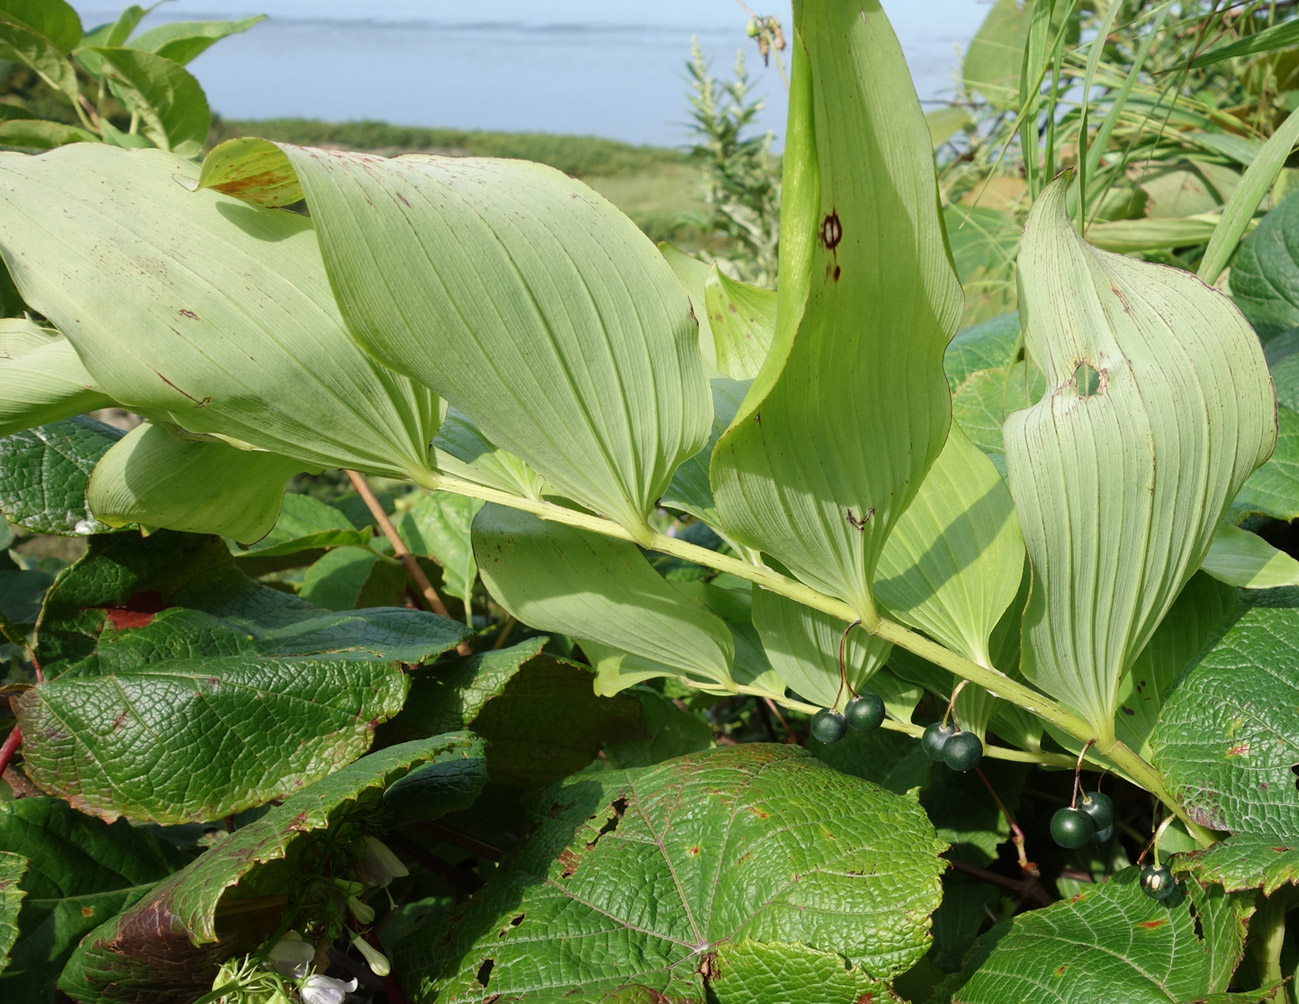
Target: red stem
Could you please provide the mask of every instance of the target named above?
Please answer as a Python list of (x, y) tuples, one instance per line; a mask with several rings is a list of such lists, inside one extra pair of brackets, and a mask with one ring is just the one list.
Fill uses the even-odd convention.
[(0, 776), (3, 774), (14, 754), (21, 744), (21, 733), (19, 727), (16, 723), (0, 747)]

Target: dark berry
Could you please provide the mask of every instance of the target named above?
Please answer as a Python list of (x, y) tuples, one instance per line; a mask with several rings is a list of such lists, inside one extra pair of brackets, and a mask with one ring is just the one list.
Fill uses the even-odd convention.
[(946, 744), (951, 737), (955, 735), (955, 728), (950, 724), (944, 724), (937, 722), (928, 726), (922, 735), (921, 744), (923, 752), (932, 760), (939, 761), (943, 760), (943, 751)]
[(1052, 837), (1057, 844), (1063, 848), (1072, 849), (1080, 847), (1095, 835), (1095, 826), (1090, 816), (1077, 809), (1066, 807), (1056, 811), (1051, 820), (1050, 828)]
[(1097, 830), (1102, 830), (1112, 825), (1114, 818), (1113, 804), (1111, 799), (1105, 794), (1097, 792), (1081, 792), (1077, 802), (1077, 808), (1088, 814), (1092, 819)]
[(1093, 837), (1093, 842), (1099, 845), (1103, 845), (1109, 841), (1113, 835), (1115, 827), (1111, 824), (1103, 829), (1097, 830)]
[(983, 745), (977, 736), (970, 732), (963, 731), (952, 735), (943, 746), (943, 760), (951, 770), (961, 772), (968, 772), (978, 765), (983, 755)]
[(1165, 900), (1172, 894), (1176, 887), (1176, 883), (1169, 869), (1163, 865), (1148, 865), (1143, 868), (1140, 878), (1140, 884), (1144, 892), (1150, 897), (1160, 901)]
[(843, 738), (847, 729), (847, 724), (843, 715), (833, 709), (823, 708), (813, 716), (811, 727), (811, 735), (821, 742), (826, 744), (833, 743)]
[(845, 709), (844, 716), (849, 726), (858, 732), (869, 733), (879, 728), (885, 718), (885, 708), (883, 700), (875, 693), (863, 693), (852, 700)]

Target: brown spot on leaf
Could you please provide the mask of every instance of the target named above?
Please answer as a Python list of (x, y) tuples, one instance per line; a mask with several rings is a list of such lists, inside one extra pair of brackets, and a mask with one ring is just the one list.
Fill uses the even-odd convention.
[(191, 320), (198, 320), (199, 318), (195, 312), (184, 308), (180, 308), (179, 312), (181, 315)]
[(1067, 969), (1067, 965), (1061, 965), (1054, 971), (1054, 975), (1058, 977), (1062, 976)]
[(688, 853), (692, 856), (698, 856), (701, 852), (701, 848), (698, 846), (694, 846), (690, 848)]
[(410, 208), (410, 204), (408, 200), (399, 192), (394, 193), (396, 198), (404, 205), (408, 208)]
[(1246, 741), (1229, 748), (1226, 752), (1226, 757), (1230, 757), (1246, 755), (1250, 752), (1250, 743)]
[(573, 853), (571, 849), (565, 848), (559, 855), (557, 860), (563, 865), (561, 876), (563, 878), (571, 877), (577, 870), (580, 864), (580, 860), (577, 855)]
[(83, 917), (89, 918), (94, 916), (94, 912), (95, 912), (93, 907), (82, 907), (80, 911)]
[(1167, 919), (1158, 919), (1139, 923), (1138, 922), (1138, 927), (1149, 929), (1156, 929), (1168, 923)]
[(832, 211), (823, 221), (820, 233), (821, 241), (827, 250), (833, 251), (842, 240), (843, 230), (841, 222), (836, 211)]

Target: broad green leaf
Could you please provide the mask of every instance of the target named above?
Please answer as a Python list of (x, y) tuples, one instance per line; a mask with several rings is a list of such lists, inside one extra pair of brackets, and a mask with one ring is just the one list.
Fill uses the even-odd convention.
[(1243, 240), (1232, 262), (1230, 281), (1232, 297), (1264, 343), (1294, 327), (1299, 326), (1299, 249), (1299, 227), (1299, 198), (1292, 196), (1265, 215), (1253, 232)]
[(482, 503), (470, 498), (445, 492), (418, 494), (412, 507), (402, 512), (396, 526), (402, 540), (413, 553), (430, 557), (442, 567), (442, 581), (446, 590), (464, 604), (466, 611), (470, 608), (472, 590), (477, 578), (477, 568), (470, 537), (471, 524)]
[(1202, 217), (1181, 219), (1154, 219), (1148, 218), (1094, 223), (1088, 227), (1086, 233), (1088, 242), (1097, 248), (1120, 253), (1144, 252), (1205, 244), (1212, 236), (1221, 222), (1215, 214), (1206, 214)]
[(122, 10), (115, 21), (105, 23), (83, 35), (81, 41), (82, 46), (102, 46), (121, 47), (149, 11), (134, 3)]
[(159, 25), (142, 33), (131, 40), (132, 47), (150, 51), (184, 66), (216, 42), (231, 35), (243, 32), (266, 19), (266, 15), (257, 15), (240, 20), (178, 21)]
[(1119, 681), (1207, 552), (1218, 523), (1243, 481), (1269, 456), (1276, 442), (1274, 394), (1258, 340), (1226, 297), (1185, 273), (1095, 250), (1078, 237), (1064, 212), (1069, 180), (1061, 177), (1046, 188), (1029, 217), (1020, 261), (1021, 303), (1027, 351), (1046, 373), (1048, 392), (1035, 406), (1008, 417), (1004, 432), (1009, 482), (1035, 576), (1024, 624), (1021, 670), (1032, 683), (1081, 712), (1102, 739), (1113, 735)]
[(1286, 407), (1279, 407), (1277, 411), (1278, 427), (1278, 438), (1276, 450), (1266, 463), (1249, 477), (1232, 502), (1229, 517), (1235, 523), (1251, 515), (1265, 515), (1288, 522), (1299, 517), (1299, 414)]
[(1270, 340), (1265, 347), (1265, 353), (1277, 392), (1278, 404), (1292, 410), (1299, 406), (1299, 328), (1292, 328)]
[(1164, 775), (1170, 792), (1194, 822), (1246, 838), (1238, 842), (1234, 835), (1202, 857), (1212, 879), (1230, 874), (1233, 888), (1264, 885), (1274, 888), (1293, 875), (1295, 834), (1299, 832), (1299, 812), (1294, 765), (1299, 763), (1299, 687), (1291, 670), (1299, 656), (1299, 593), (1291, 589), (1257, 595), (1260, 605), (1246, 611), (1186, 674), (1165, 706), (1151, 741), (1154, 763)]
[(749, 581), (729, 576), (716, 576), (711, 581), (695, 578), (674, 583), (681, 593), (695, 600), (722, 619), (731, 633), (735, 645), (730, 675), (734, 682), (777, 698), (783, 697), (786, 685), (773, 670), (753, 621), (753, 599), (756, 589)]
[[(1145, 206), (1145, 216), (1163, 220), (1192, 217), (1220, 210), (1240, 184), (1240, 174), (1231, 168), (1214, 164), (1192, 157), (1166, 161), (1142, 172), (1137, 179), (1140, 187), (1148, 196)], [(1089, 229), (1087, 236), (1093, 243), (1097, 243), (1094, 231)]]
[[(896, 39), (877, 3), (857, 7), (811, 2), (797, 6), (798, 44), (807, 55), (808, 80), (795, 73), (793, 86), (811, 89), (791, 96), (791, 133), (800, 114), (813, 117), (796, 125), (814, 136), (817, 201), (808, 201), (809, 212), (783, 222), (783, 235), (815, 244), (782, 268), (779, 312), (775, 344), (732, 426), (714, 449), (711, 477), (722, 527), (733, 540), (769, 554), (805, 582), (850, 603), (867, 621), (875, 615), (870, 585), (881, 548), (944, 442), (950, 419), (949, 395), (940, 359), (960, 312), (960, 290), (943, 240), (928, 133)], [(785, 292), (791, 281), (809, 288), (805, 307)], [(785, 340), (784, 328), (798, 325), (792, 343)]]
[[(0, 568), (0, 628), (11, 634), (25, 634), (26, 630), (34, 626), (39, 616), (45, 594), (53, 581), (53, 576), (43, 571)], [(8, 546), (6, 541), (0, 546)]]
[(257, 541), (275, 525), (287, 480), (303, 469), (303, 462), (264, 451), (237, 449), (222, 441), (188, 439), (175, 430), (147, 422), (132, 430), (102, 457), (89, 478), (87, 501), (98, 520), (116, 528), (135, 523), (152, 529), (163, 528), (188, 532), (221, 534), (242, 541)]
[(958, 330), (946, 348), (944, 356), (944, 369), (953, 393), (973, 375), (980, 371), (1009, 366), (1014, 362), (1019, 348), (1021, 331), (1018, 312), (1011, 312)]
[(380, 367), (351, 340), (335, 306), (310, 220), (298, 215), (248, 206), (214, 192), (191, 192), (181, 183), (196, 177), (194, 165), (161, 151), (121, 151), (97, 144), (76, 144), (36, 157), (0, 153), (0, 248), (26, 301), (56, 324), (72, 343), (102, 392), (135, 412), (172, 422), (189, 431), (225, 437), (298, 459), (313, 467), (348, 467), (405, 479), (428, 475), (428, 444), (437, 423), (437, 400), (426, 390)]
[(198, 81), (180, 65), (162, 56), (133, 47), (99, 47), (92, 50), (109, 71), (108, 79), (116, 96), (143, 122), (142, 131), (156, 146), (184, 157), (195, 157), (202, 149), (211, 125), (211, 114), (206, 97)]
[(64, 0), (3, 0), (0, 4), (0, 18), (24, 25), (49, 39), (58, 49), (60, 53), (67, 54), (82, 38), (81, 20), (72, 6)]
[[(0, 59), (27, 66), (52, 88), (67, 97), (69, 101), (77, 101), (78, 87), (75, 69), (56, 43), (36, 29), (29, 27), (10, 13), (0, 11)], [(51, 0), (56, 6), (64, 0)]]
[[(639, 539), (648, 539), (647, 515), (678, 464), (705, 444), (711, 413), (690, 305), (669, 265), (628, 219), (585, 186), (545, 166), (515, 161), (417, 156), (394, 158), (284, 146), (280, 174), (258, 170), (272, 187), (287, 173), (295, 173), (305, 193), (337, 299), (354, 337), (380, 360), (433, 388), (473, 421), (489, 440), (525, 460), (560, 494), (618, 521)], [(253, 200), (258, 194), (228, 156), (220, 173), (205, 169), (201, 183)], [(251, 157), (265, 157), (267, 142), (235, 140)]]
[(0, 851), (0, 982), (3, 972), (12, 962), (11, 953), (20, 933), (18, 918), (22, 900), (26, 893), (19, 884), (29, 866), (29, 861), (21, 855), (10, 851)]
[(109, 527), (96, 520), (85, 498), (88, 479), (96, 463), (123, 436), (119, 430), (83, 416), (77, 416), (0, 438), (0, 510), (9, 521), (31, 532), (76, 536), (108, 531)]
[(153, 885), (181, 867), (185, 861), (174, 849), (144, 829), (121, 821), (112, 825), (76, 811), (59, 799), (36, 797), (0, 803), (0, 846), (26, 862), (25, 870), (4, 896), (19, 896), (17, 940), (5, 954), (8, 965), (0, 973), (0, 997), (17, 1002), (54, 1001), (54, 982), (82, 936), (140, 899)]
[[(1052, 1001), (1061, 1004), (1094, 1004), (1098, 1001), (1121, 1001), (1125, 1004), (1162, 1004), (1205, 1000), (1225, 990), (1243, 950), (1245, 922), (1253, 910), (1252, 899), (1186, 882), (1185, 894), (1161, 903), (1140, 891), (1137, 868), (1130, 868), (1049, 907), (1020, 914), (997, 939), (989, 938), (964, 967), (973, 974), (951, 998), (964, 1004), (1006, 1004), (1010, 1001)], [(1258, 994), (1235, 998), (1241, 1003), (1257, 1000)]]
[(69, 342), (57, 333), (41, 327), (26, 317), (0, 320), (0, 437), (110, 405), (112, 401), (96, 389), (92, 379)]
[(314, 606), (337, 611), (346, 611), (362, 607), (400, 604), (407, 581), (407, 574), (402, 564), (394, 558), (380, 554), (368, 547), (340, 546), (330, 550), (305, 570), (298, 595)]
[(92, 133), (79, 127), (66, 124), (41, 120), (19, 119), (10, 119), (0, 123), (0, 145), (43, 150), (74, 142), (96, 142), (99, 138)]
[(708, 993), (719, 1004), (752, 1004), (778, 994), (800, 1004), (840, 1004), (851, 1001), (877, 1001), (883, 1003), (902, 1000), (892, 994), (887, 982), (876, 978), (864, 967), (845, 965), (842, 956), (835, 950), (818, 950), (804, 944), (745, 940), (718, 945), (715, 959), (717, 976), (707, 982)]
[(284, 495), (278, 520), (270, 532), (251, 547), (241, 548), (234, 553), (236, 567), (253, 577), (282, 569), (308, 565), (322, 557), (327, 549), (344, 546), (369, 548), (373, 528), (359, 529), (338, 509), (314, 497), (292, 493)]
[(471, 482), (539, 501), (546, 489), (545, 481), (524, 461), (489, 442), (472, 422), (454, 408), (446, 407), (444, 419), (433, 441), (438, 470)]
[[(328, 881), (318, 874), (321, 860), (331, 861), (333, 876), (357, 879), (356, 864), (363, 852), (362, 832), (375, 828), (383, 791), (423, 763), (482, 759), (482, 743), (467, 734), (451, 734), (399, 745), (372, 754), (299, 791), (255, 821), (244, 826), (152, 890), (145, 898), (83, 939), (60, 981), (60, 988), (77, 999), (107, 1002), (193, 1000), (209, 991), (221, 960), (256, 948), (274, 933), (277, 920), (260, 896), (284, 896), (314, 878)], [(265, 927), (238, 916), (239, 907), (260, 909)], [(320, 849), (322, 838), (330, 840), (328, 855)]]
[(773, 291), (731, 279), (714, 264), (704, 284), (704, 300), (714, 338), (718, 369), (722, 376), (737, 380), (750, 380), (757, 374), (770, 349), (775, 327), (776, 295)]
[(1238, 592), (1202, 572), (1191, 578), (1120, 684), (1115, 725), (1118, 738), (1145, 758), (1151, 755), (1149, 740), (1164, 705), (1182, 672), (1234, 611), (1238, 601)]
[(542, 520), (533, 515), (490, 504), (482, 508), (473, 523), (474, 549), (482, 578), (495, 600), (520, 621), (540, 630), (569, 635), (655, 663), (655, 672), (632, 673), (614, 685), (597, 688), (604, 695), (662, 673), (663, 666), (688, 679), (724, 687), (731, 682), (730, 668), (735, 649), (729, 628), (701, 605), (691, 601), (657, 573), (633, 544)]
[(1277, 549), (1255, 534), (1229, 524), (1220, 524), (1216, 530), (1210, 547), (1201, 566), (1208, 574), (1231, 585), (1252, 589), (1262, 589), (1299, 584), (1299, 561)]
[(649, 766), (676, 757), (710, 748), (713, 744), (713, 731), (707, 721), (682, 707), (665, 695), (647, 686), (638, 686), (625, 691), (625, 696), (637, 699), (641, 706), (641, 717), (645, 738), (622, 736), (604, 744), (604, 759), (609, 766), (617, 769)]
[(831, 951), (852, 967), (886, 983), (919, 959), (928, 946), (928, 914), (938, 903), (939, 842), (916, 802), (826, 767), (795, 746), (748, 745), (710, 751), (639, 770), (582, 775), (537, 796), (531, 837), (463, 909), (407, 937), (394, 952), (416, 1002), (476, 1002), (493, 993), (541, 1004), (597, 996), (623, 986), (644, 986), (666, 997), (702, 1000), (714, 981), (703, 961), (730, 957), (736, 965), (716, 977), (718, 995), (730, 980), (737, 996), (758, 980), (774, 956), (801, 955), (805, 964)]
[(146, 538), (122, 534), (92, 537), (86, 556), (59, 575), (46, 600), (38, 650), (48, 678), (58, 675), (71, 665), (95, 655), (105, 645), (124, 644), (146, 655), (149, 644), (164, 653), (186, 638), (191, 645), (208, 644), (215, 638), (227, 653), (250, 652), (287, 657), (312, 654), (331, 658), (421, 663), (450, 650), (467, 636), (467, 628), (453, 621), (407, 608), (373, 609), (337, 614), (318, 610), (294, 596), (250, 580), (237, 570), (225, 542), (218, 538), (160, 531)]
[(665, 242), (660, 242), (657, 246), (674, 273), (690, 300), (692, 312), (698, 324), (698, 344), (707, 374), (711, 377), (720, 373), (718, 365), (718, 352), (710, 316), (705, 303), (705, 284), (712, 273), (713, 267)]
[(849, 633), (845, 650), (845, 685), (841, 685), (839, 662), (840, 641), (847, 625), (829, 615), (804, 606), (778, 594), (759, 589), (753, 596), (753, 620), (769, 661), (779, 678), (802, 699), (821, 706), (843, 708), (854, 693), (871, 689), (870, 681), (889, 656), (893, 646), (876, 638), (863, 629), (855, 629)]
[(1277, 24), (1237, 39), (1215, 45), (1195, 57), (1188, 65), (1187, 69), (1194, 69), (1232, 58), (1283, 49), (1299, 44), (1299, 22), (1292, 20)]
[(1206, 849), (1174, 858), (1174, 869), (1177, 874), (1193, 874), (1200, 882), (1220, 884), (1229, 891), (1261, 890), (1265, 895), (1270, 895), (1283, 886), (1299, 884), (1299, 852), (1292, 835), (1283, 838), (1273, 833), (1238, 833)]
[(992, 666), (988, 640), (1016, 594), (1023, 576), (1024, 545), (1008, 489), (991, 461), (954, 425), (940, 455), (930, 469), (914, 500), (899, 520), (880, 557), (874, 591), (879, 601), (895, 618), (917, 628), (979, 665)]

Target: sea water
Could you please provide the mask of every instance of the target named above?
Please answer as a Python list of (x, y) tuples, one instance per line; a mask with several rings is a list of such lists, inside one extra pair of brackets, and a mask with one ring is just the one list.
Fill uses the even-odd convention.
[[(787, 106), (785, 88), (774, 61), (767, 67), (745, 32), (747, 13), (731, 0), (411, 0), (182, 0), (159, 7), (140, 28), (172, 20), (234, 19), (265, 12), (271, 16), (247, 32), (219, 42), (191, 64), (215, 112), (230, 118), (308, 117), (336, 121), (371, 119), (406, 125), (595, 135), (637, 143), (674, 146), (690, 143), (687, 70), (692, 37), (697, 37), (716, 77), (729, 79), (738, 49), (744, 53), (755, 93), (766, 101), (756, 129), (771, 131), (780, 150)], [(976, 0), (885, 0), (926, 108), (956, 95), (959, 54), (989, 8)], [(116, 17), (117, 8), (75, 2), (87, 28)], [(778, 14), (789, 31), (789, 3), (755, 9)]]

